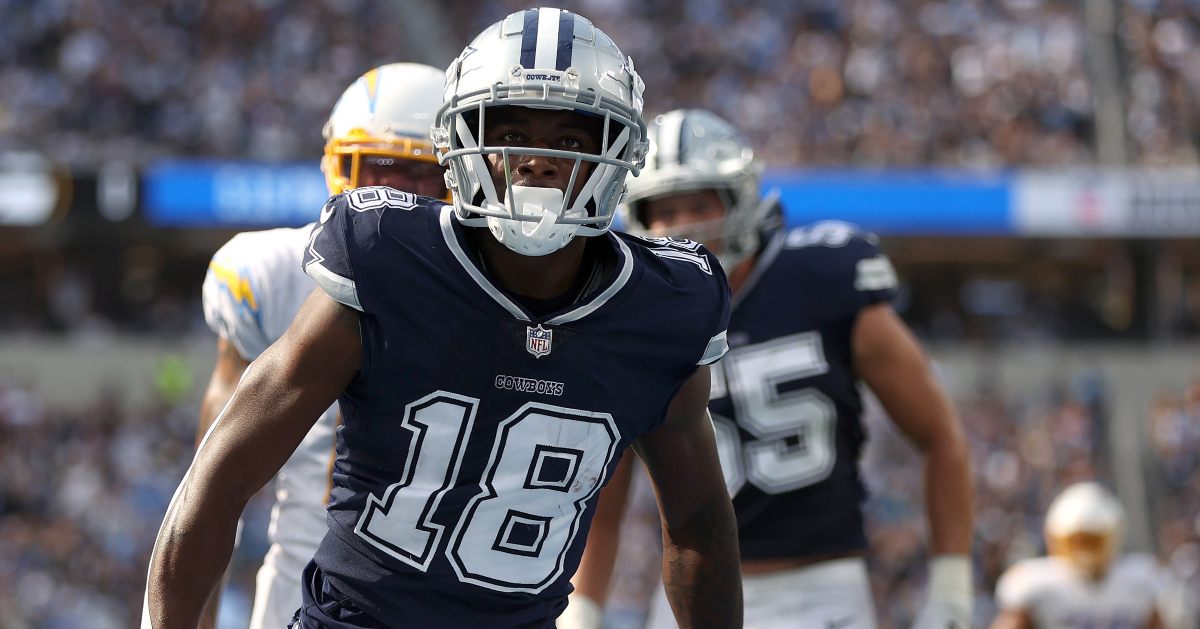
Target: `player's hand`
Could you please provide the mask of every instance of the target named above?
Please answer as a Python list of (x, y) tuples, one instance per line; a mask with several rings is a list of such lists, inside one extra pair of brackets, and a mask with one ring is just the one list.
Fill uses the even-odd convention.
[(971, 625), (974, 594), (971, 563), (967, 555), (940, 555), (933, 558), (929, 567), (928, 601), (913, 623), (913, 629), (970, 629)]
[(596, 602), (586, 596), (576, 593), (569, 595), (569, 602), (568, 606), (556, 621), (556, 629), (601, 629), (603, 616), (603, 610)]
[(913, 623), (913, 629), (971, 629), (971, 610), (962, 606), (943, 602), (928, 601)]

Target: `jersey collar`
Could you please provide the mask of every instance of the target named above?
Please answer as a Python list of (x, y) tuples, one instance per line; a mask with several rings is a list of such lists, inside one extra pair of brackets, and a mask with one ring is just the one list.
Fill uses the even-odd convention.
[(754, 263), (754, 267), (731, 302), (731, 310), (737, 307), (752, 291), (762, 276), (771, 266), (784, 246), (786, 238), (786, 230), (778, 229)]
[[(477, 285), (512, 316), (519, 321), (534, 322), (535, 317), (493, 284), (467, 252), (463, 244), (452, 206), (443, 206), (440, 217), (441, 232), (447, 246), (455, 259)], [(552, 316), (542, 323), (553, 325), (575, 322), (598, 310), (614, 297), (628, 283), (633, 271), (633, 255), (626, 244), (608, 231), (602, 236), (615, 246), (619, 260), (619, 269), (613, 274), (606, 287), (593, 291), (589, 297)]]

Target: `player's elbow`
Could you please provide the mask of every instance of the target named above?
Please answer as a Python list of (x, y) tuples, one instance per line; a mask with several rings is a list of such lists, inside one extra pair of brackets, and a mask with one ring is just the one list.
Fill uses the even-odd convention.
[(676, 521), (668, 520), (664, 521), (664, 540), (675, 547), (702, 550), (708, 547), (719, 548), (722, 553), (738, 553), (738, 543), (736, 519), (730, 500), (727, 495), (717, 497), (692, 512), (685, 518)]

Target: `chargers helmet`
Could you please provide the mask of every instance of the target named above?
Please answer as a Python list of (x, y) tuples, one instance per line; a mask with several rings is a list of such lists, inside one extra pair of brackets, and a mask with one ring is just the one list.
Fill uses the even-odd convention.
[[(515, 252), (538, 257), (563, 248), (576, 234), (594, 237), (608, 230), (624, 191), (626, 174), (639, 170), (647, 147), (642, 109), (644, 85), (631, 60), (623, 55), (612, 40), (588, 20), (569, 11), (551, 8), (537, 8), (514, 13), (484, 30), (447, 69), (444, 100), (432, 135), (443, 163), (449, 166), (446, 176), (459, 220), (465, 225), (486, 226), (499, 241)], [(604, 119), (599, 154), (588, 154), (575, 151), (526, 147), (484, 146), (488, 109), (501, 106), (570, 110)], [(513, 185), (511, 173), (506, 172), (506, 190), (496, 191), (486, 160), (486, 155), (536, 155), (575, 160), (570, 180), (573, 188), (584, 162), (594, 163), (593, 170), (574, 200), (564, 193)]]
[(645, 166), (637, 177), (629, 182), (622, 219), (635, 231), (646, 231), (645, 205), (647, 201), (675, 194), (710, 189), (716, 191), (726, 206), (726, 212), (718, 225), (692, 225), (671, 234), (704, 241), (704, 234), (720, 235), (723, 245), (718, 257), (727, 269), (756, 251), (761, 242), (763, 232), (781, 224), (781, 215), (775, 194), (760, 199), (761, 167), (751, 146), (733, 125), (709, 111), (698, 109), (678, 109), (657, 116), (649, 129), (650, 145)]
[(1045, 524), (1045, 534), (1050, 555), (1061, 557), (1094, 578), (1098, 578), (1106, 572), (1122, 542), (1124, 531), (1124, 511), (1118, 500), (1108, 489), (1096, 482), (1083, 482), (1070, 485), (1054, 499), (1047, 512)]
[(365, 159), (369, 157), (390, 158), (426, 164), (437, 164), (438, 160), (429, 135), (441, 99), (444, 83), (444, 72), (431, 66), (412, 63), (394, 63), (377, 67), (366, 72), (345, 90), (335, 105), (323, 129), (326, 142), (322, 166), (330, 194), (337, 194), (360, 186), (359, 176)]

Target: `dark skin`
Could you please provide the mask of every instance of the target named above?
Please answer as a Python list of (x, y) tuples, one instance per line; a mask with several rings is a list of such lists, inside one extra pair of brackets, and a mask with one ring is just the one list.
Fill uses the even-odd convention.
[[(250, 366), (219, 421), (215, 423), (166, 514), (151, 559), (147, 591), (149, 613), (155, 628), (195, 628), (204, 604), (217, 585), (230, 556), (237, 519), (249, 498), (277, 472), (316, 420), (358, 372), (362, 356), (357, 311), (338, 303), (320, 290), (314, 290), (283, 337)], [(700, 366), (673, 397), (660, 428), (642, 437), (635, 446), (646, 465), (660, 501), (666, 550), (664, 577), (672, 605), (683, 627), (740, 627), (742, 609), (738, 551), (733, 511), (723, 480), (708, 412), (709, 368)], [(497, 284), (516, 295), (551, 299), (570, 288), (583, 265), (583, 240), (577, 238), (562, 250), (532, 261), (480, 237), (481, 251)], [(521, 111), (494, 131), (513, 146), (573, 146), (579, 139), (580, 122), (571, 112), (539, 111), (531, 114)], [(564, 185), (570, 174), (563, 161), (530, 156), (512, 156), (510, 166), (519, 185)], [(502, 159), (491, 159), (493, 180), (505, 180)]]
[[(856, 319), (851, 342), (857, 374), (880, 400), (894, 423), (924, 456), (926, 512), (930, 533), (931, 554), (969, 554), (971, 540), (973, 492), (966, 439), (952, 402), (930, 369), (928, 360), (916, 339), (888, 303), (866, 307)], [(580, 567), (573, 580), (577, 592), (602, 605), (606, 599), (618, 545), (619, 524), (629, 490), (628, 476), (621, 476), (604, 488)], [(691, 229), (687, 236), (701, 239), (710, 250), (721, 251), (720, 222), (727, 210), (724, 202), (715, 190), (705, 189), (667, 195), (646, 201), (642, 220), (651, 232), (667, 236)], [(767, 574), (833, 558), (827, 557), (746, 561), (741, 566), (744, 574)], [(757, 261), (753, 255), (727, 273), (734, 294), (741, 289)]]
[[(224, 338), (219, 338), (217, 348), (217, 360), (201, 403), (200, 414), (195, 441), (197, 449), (208, 430), (232, 395), (243, 373), (250, 363), (240, 355), (233, 343)], [(217, 587), (204, 609), (198, 629), (216, 629), (221, 595), (221, 588)]]
[[(972, 511), (973, 493), (966, 439), (953, 404), (933, 374), (928, 359), (918, 342), (889, 304), (871, 305), (860, 312), (854, 324), (851, 341), (856, 374), (880, 400), (892, 422), (924, 456), (926, 510), (932, 554), (969, 554), (972, 532)], [(683, 227), (714, 224), (725, 215), (725, 205), (716, 191), (709, 189), (676, 194), (646, 201), (644, 218), (650, 231), (668, 233)], [(810, 562), (810, 558), (746, 562), (742, 569), (746, 574), (768, 573)], [(757, 257), (751, 256), (728, 273), (732, 289), (737, 293), (753, 268)], [(714, 238), (704, 243), (716, 252), (720, 250), (720, 240)]]
[[(443, 178), (444, 168), (435, 163), (419, 162), (410, 159), (364, 155), (361, 159), (358, 186), (387, 186), (426, 196), (441, 198), (447, 196)], [(197, 449), (209, 428), (232, 396), (250, 361), (240, 355), (235, 345), (225, 337), (219, 337), (217, 345), (217, 360), (204, 394), (201, 404), (195, 441)], [(197, 629), (216, 629), (222, 587), (217, 587), (204, 609)]]

